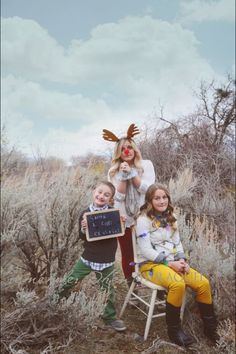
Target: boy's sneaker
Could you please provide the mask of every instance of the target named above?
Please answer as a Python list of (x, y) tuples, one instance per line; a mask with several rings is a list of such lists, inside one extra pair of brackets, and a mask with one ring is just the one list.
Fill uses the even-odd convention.
[(113, 328), (114, 330), (119, 331), (125, 331), (127, 328), (122, 320), (114, 319), (116, 320), (112, 320), (108, 322), (106, 322), (106, 326), (107, 325)]

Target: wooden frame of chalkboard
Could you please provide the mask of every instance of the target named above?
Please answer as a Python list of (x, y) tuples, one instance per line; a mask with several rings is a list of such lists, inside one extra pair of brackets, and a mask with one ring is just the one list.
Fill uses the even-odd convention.
[(113, 238), (115, 237), (119, 237), (124, 235), (124, 224), (121, 220), (120, 213), (119, 209), (105, 209), (107, 210), (91, 212), (86, 212), (84, 215), (87, 221), (86, 236), (87, 241), (95, 241)]

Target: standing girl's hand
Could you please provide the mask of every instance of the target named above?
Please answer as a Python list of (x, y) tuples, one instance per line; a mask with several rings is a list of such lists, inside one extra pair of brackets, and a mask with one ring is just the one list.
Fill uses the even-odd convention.
[(119, 170), (120, 172), (124, 172), (129, 173), (131, 170), (131, 168), (127, 162), (122, 162), (120, 165)]

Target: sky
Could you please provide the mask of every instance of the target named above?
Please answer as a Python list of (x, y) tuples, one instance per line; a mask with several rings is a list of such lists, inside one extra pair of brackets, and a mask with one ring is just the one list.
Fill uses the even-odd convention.
[(14, 146), (30, 157), (39, 154), (44, 157), (56, 156), (69, 162), (72, 156), (82, 156), (88, 153), (105, 154), (113, 147), (113, 143), (102, 140), (102, 129), (106, 128), (120, 137), (125, 134), (129, 125), (134, 122), (141, 130), (147, 124), (156, 123), (161, 112), (167, 120), (173, 121), (193, 112), (196, 106), (196, 98), (194, 94), (202, 81), (209, 82), (213, 80), (224, 82), (227, 74), (235, 75), (235, 9), (234, 0), (90, 0), (1, 0), (1, 110), (2, 122), (10, 145)]

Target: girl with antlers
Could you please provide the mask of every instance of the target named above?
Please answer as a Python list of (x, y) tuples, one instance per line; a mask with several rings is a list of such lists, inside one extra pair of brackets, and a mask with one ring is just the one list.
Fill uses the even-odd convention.
[(119, 138), (111, 132), (105, 129), (103, 131), (103, 136), (104, 140), (111, 141), (116, 143), (111, 164), (111, 167), (108, 172), (108, 180), (115, 186), (116, 190), (114, 199), (116, 203), (113, 205), (121, 210), (121, 214), (126, 216), (125, 235), (117, 239), (120, 245), (122, 260), (122, 266), (123, 272), (129, 286), (132, 281), (132, 273), (134, 270), (134, 266), (130, 265), (134, 262), (133, 257), (133, 253), (131, 227), (134, 225), (134, 217), (138, 212), (140, 207), (144, 202), (145, 193), (148, 187), (155, 182), (155, 174), (153, 165), (150, 160), (143, 160), (139, 149), (133, 139), (134, 136), (140, 133), (138, 128), (133, 124), (131, 124), (128, 129), (125, 137)]

